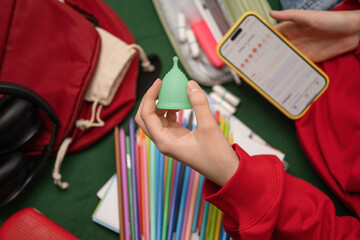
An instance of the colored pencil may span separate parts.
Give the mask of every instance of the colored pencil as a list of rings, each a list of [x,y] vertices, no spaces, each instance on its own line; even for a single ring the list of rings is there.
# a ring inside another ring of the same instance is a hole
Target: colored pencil
[[[182,226],[184,215],[186,200],[186,191],[188,187],[190,175],[190,168],[187,166],[186,165],[184,174],[183,185],[181,191],[181,196],[179,206],[177,221],[176,226],[175,236],[175,240],[180,240],[181,234]]]
[[[191,221],[190,221],[188,221],[189,212],[190,208],[191,196],[193,186],[194,178],[194,170],[190,168],[190,175],[188,187],[186,195],[186,201],[185,205],[184,216],[182,225],[181,236],[181,240],[184,240],[185,238],[186,230],[188,223],[189,222],[190,222],[191,225]]]
[[[183,123],[183,110],[180,110],[177,115],[177,122],[181,124]]]
[[[156,167],[155,148],[156,148],[154,143],[152,142],[154,141],[150,141],[150,232],[151,240],[156,239]]]
[[[125,133],[123,128],[121,126],[120,131],[120,143],[121,163],[121,174],[122,180],[123,198],[124,220],[124,224],[125,232],[124,230],[125,236],[125,240],[130,240],[131,238],[130,223],[129,217],[130,219],[129,206],[128,188],[127,177],[127,172],[126,151],[126,146]]]
[[[175,164],[177,163],[173,164],[172,176],[170,192],[170,203],[169,205],[171,206],[173,198],[172,197],[173,195],[174,185],[176,173],[177,164]]]
[[[213,211],[214,209],[214,207],[211,203],[209,206],[209,212],[207,221],[206,226],[206,233],[205,235],[207,240],[209,237],[209,236],[211,225],[211,220]]]
[[[164,206],[163,217],[162,236],[161,240],[166,240],[166,236],[168,223],[169,213],[170,200],[171,188],[171,183],[173,167],[173,159],[169,157],[168,160],[167,172],[166,179],[166,183],[164,199]]]
[[[214,238],[216,239],[220,239],[221,224],[223,215],[222,211],[218,209],[218,213],[216,221],[215,228]]]
[[[218,124],[219,122],[220,113],[217,109],[217,111],[215,111],[215,119]]]
[[[163,188],[164,176],[163,171],[164,173],[164,156],[163,154],[159,152],[158,165],[158,172],[157,177],[158,175],[157,194],[157,225],[156,223],[157,238],[155,239],[161,239],[162,230],[163,204]]]
[[[228,140],[229,138],[229,130],[230,128],[229,123],[229,119],[227,119],[225,123],[224,130],[224,135],[225,135]]]
[[[115,152],[115,156],[116,172],[117,176],[118,196],[118,204],[119,224],[119,240],[125,240],[125,233],[123,207],[123,201],[121,172],[120,148],[119,128],[115,127],[114,132],[114,138]]]
[[[200,234],[200,240],[205,240],[206,236],[206,232],[208,224],[207,225],[208,219],[208,217],[210,209],[210,203],[206,201],[204,201],[204,207],[202,219]]]
[[[172,173],[171,186],[170,201],[169,205],[171,206],[172,202],[173,199],[172,199],[174,187],[175,178],[176,174],[174,173],[176,173],[176,169],[178,165],[177,164],[173,164],[173,169]],[[183,122],[183,110],[180,110],[177,114],[177,122],[180,124],[184,123]]]
[[[143,209],[144,205],[144,200],[145,202],[144,195],[144,188],[143,179],[145,175],[143,173],[143,169],[145,168],[147,170],[143,164],[143,158],[146,157],[143,152],[143,147],[144,143],[146,145],[146,141],[144,141],[145,137],[145,135],[141,128],[139,126],[138,128],[138,132],[139,132],[138,136],[139,142],[138,147],[139,145],[139,170],[138,168],[139,176],[139,182],[138,180],[139,185],[140,195],[141,215],[141,231],[144,237],[145,235],[145,210]],[[146,151],[146,146],[145,148]]]
[[[150,227],[149,206],[149,202],[148,173],[147,148],[146,144],[146,140],[144,137],[142,145],[142,165],[141,174],[143,175],[142,179],[142,183],[144,191],[143,196],[143,207],[144,213],[143,211],[144,219],[144,236],[145,240],[150,240]]]
[[[230,132],[229,137],[229,143],[232,144],[233,144],[233,132]]]
[[[134,224],[134,239],[136,240],[140,240],[139,223],[138,204],[137,183],[136,157],[135,152],[135,123],[133,118],[130,118],[129,123],[129,132],[130,138],[129,142],[130,148],[131,170],[132,189],[133,199],[133,210],[134,220],[133,218]]]
[[[143,202],[143,187],[141,183],[142,183],[141,166],[141,147],[140,132],[138,131],[136,135],[135,148],[136,146],[136,167],[137,187],[138,204],[139,224],[139,228],[140,238],[141,240],[144,234],[144,226],[143,228],[144,223],[144,219],[143,212],[144,212],[143,207],[142,200]]]
[[[160,153],[155,144],[155,182],[156,182],[154,186],[152,191],[156,192],[155,193],[155,239],[158,239],[157,232],[158,214],[157,210],[158,208],[158,203],[159,195],[158,197],[159,187],[159,180],[160,178],[158,176],[159,172],[160,162],[159,157],[160,159]]]
[[[128,188],[129,207],[130,213],[130,221],[131,239],[133,240],[135,239],[134,224],[135,226],[134,219],[134,215],[133,196],[133,192],[131,172],[131,166],[130,147],[130,139],[127,135],[126,138],[126,158],[127,168]]]
[[[224,229],[223,225],[221,225],[221,231],[220,240],[226,240],[227,236],[227,235]]]
[[[201,202],[199,212],[199,217],[197,227],[197,228],[200,233],[202,221],[203,216],[204,208],[205,201],[203,196],[201,194]]]
[[[199,217],[199,213],[201,202],[202,188],[204,180],[204,176],[203,175],[199,175],[199,181],[197,193],[195,207],[194,215],[192,223],[192,232],[196,232],[197,225]]]
[[[150,163],[151,155],[150,157],[151,153],[150,147],[151,143],[150,145],[150,139],[146,134],[145,136],[147,148],[147,151],[148,169],[147,168],[148,172],[149,179],[148,184],[149,184],[148,188],[150,189]]]
[[[180,189],[180,181],[181,175],[182,163],[178,162],[176,162],[176,169],[174,185],[174,189],[172,193],[172,199],[169,216],[167,236],[166,240],[172,240],[173,238],[174,225],[175,225],[176,212],[178,203],[178,197]]]
[[[222,132],[224,133],[225,121],[225,116],[221,116],[220,119],[220,127]]]
[[[176,229],[178,219],[180,204],[180,200],[182,196],[181,193],[184,182],[184,178],[186,165],[184,164],[182,164],[180,173],[179,192],[178,196],[177,197],[177,204],[175,212],[176,213],[175,218],[174,227],[174,231],[175,233]]]
[[[210,237],[212,237],[216,239],[219,239],[220,237],[221,223],[223,214],[220,210],[216,208],[215,213],[216,211],[214,218],[216,218],[212,224],[211,228]],[[229,119],[225,119],[225,116],[221,116],[221,117],[220,123],[221,129],[226,138],[229,139]]]
[[[163,195],[164,193],[165,195],[166,183],[167,182],[165,182],[167,178],[168,161],[168,157],[166,156],[164,156],[164,169],[163,173],[164,171],[163,178],[164,179],[163,186]],[[164,195],[163,196],[164,199]]]
[[[179,215],[184,213],[180,209],[181,197],[182,199],[183,195],[182,193],[184,182],[185,170],[187,166],[185,164],[181,164],[181,169],[180,173],[179,186],[177,197],[177,204],[176,204],[174,220],[173,225],[173,230],[175,234],[178,226],[179,216]],[[183,121],[182,126],[182,127],[186,127],[188,126],[186,121]]]
[[[212,212],[210,219],[210,224],[209,228],[208,235],[210,239],[214,239],[215,229],[216,222],[217,216],[219,211],[216,206],[212,205],[211,204],[212,209],[211,214]]]
[[[191,239],[192,225],[194,218],[195,209],[197,194],[198,191],[200,174],[198,172],[194,171],[194,177],[190,203],[189,212],[187,220],[187,226],[185,232],[185,239]]]

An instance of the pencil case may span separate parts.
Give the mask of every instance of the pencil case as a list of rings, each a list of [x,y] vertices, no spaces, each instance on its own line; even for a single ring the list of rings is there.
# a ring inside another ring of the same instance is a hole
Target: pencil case
[[[256,12],[267,20],[272,25],[276,23],[267,13],[272,9],[266,0],[254,0],[250,1],[242,0],[184,0],[180,1],[172,0],[152,0],[154,7],[166,33],[182,65],[190,78],[205,86],[212,86],[216,84],[221,84],[233,81],[235,73],[227,66],[220,64],[214,55],[208,53],[207,49],[203,50],[204,46],[200,48],[200,55],[195,59],[191,53],[190,44],[186,42],[182,42],[179,36],[179,26],[177,17],[179,13],[183,13],[186,17],[186,28],[190,28],[200,22],[205,20],[202,15],[196,2],[210,7],[216,6],[227,24],[228,28],[221,32],[220,39],[215,37],[216,43],[220,41],[222,37],[235,21],[244,13],[250,10]],[[217,25],[222,25],[224,30],[224,24],[219,22],[219,18],[215,17]],[[209,27],[211,23],[207,22]],[[197,40],[200,37],[196,36]]]
[[[0,239],[7,240],[27,239],[28,240],[46,240],[50,239],[57,240],[80,240],[78,238],[53,221],[48,218],[34,208],[28,207],[17,212],[8,218],[5,222],[0,228]]]
[[[173,0],[153,0],[153,4],[165,31],[182,65],[190,78],[198,82],[203,85],[208,86],[232,81],[232,76],[228,67],[224,66],[220,68],[214,67],[208,58],[201,49],[199,58],[194,58],[191,56],[189,43],[181,43],[178,37],[178,30],[177,15],[181,12],[188,16],[187,17],[191,15],[191,20],[187,19],[188,27],[189,29],[191,23],[201,20],[200,14],[197,10],[193,0],[187,0],[179,1]]]

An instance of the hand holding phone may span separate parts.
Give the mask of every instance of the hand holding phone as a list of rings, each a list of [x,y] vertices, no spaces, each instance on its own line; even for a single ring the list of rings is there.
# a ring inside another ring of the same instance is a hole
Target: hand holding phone
[[[360,10],[346,11],[321,11],[313,10],[289,9],[288,10],[276,11],[270,11],[270,16],[282,22],[273,27],[283,35],[298,49],[305,54],[308,58],[314,62],[322,62],[327,60],[357,49],[360,38],[360,25],[355,23],[360,23]]]
[[[297,119],[304,115],[306,111],[315,100],[324,92],[328,85],[328,77],[312,62],[267,23],[257,14],[253,12],[248,12],[243,15],[227,33],[217,47],[217,53],[223,61],[237,72],[240,76],[287,116],[292,119]]]

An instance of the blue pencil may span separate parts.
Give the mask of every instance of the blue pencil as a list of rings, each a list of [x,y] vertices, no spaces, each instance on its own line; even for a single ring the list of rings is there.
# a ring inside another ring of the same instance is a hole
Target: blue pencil
[[[178,200],[177,198],[178,203],[177,208],[175,212],[176,213],[175,218],[175,223],[174,227],[176,226],[178,218],[178,215],[180,203],[181,195],[181,191],[183,184],[184,180],[183,182],[185,169],[186,166],[183,163],[181,166],[180,180],[179,185],[179,189]],[[175,231],[177,229],[174,229],[174,233]]]
[[[192,232],[196,232],[197,225],[199,216],[199,212],[201,201],[202,189],[204,181],[204,176],[202,175],[200,175],[199,182],[199,184],[198,188],[196,201],[195,210],[193,218],[192,228]]]
[[[178,162],[176,162],[176,170],[175,174],[174,187],[172,195],[171,208],[170,206],[169,221],[167,235],[167,240],[171,240],[173,237],[173,233],[175,222],[175,218],[178,201],[178,197],[180,189],[179,187],[180,185],[181,171],[182,167],[182,163]]]
[[[225,233],[225,237],[227,237],[224,239],[229,240],[230,240],[230,236]]]
[[[150,234],[151,240],[156,239],[156,172],[155,165],[156,167],[155,154],[155,145],[151,140],[150,142]]]
[[[159,165],[160,161],[159,160],[160,156],[160,152],[158,150],[156,146],[155,147],[155,178],[156,184],[155,184],[153,189],[151,190],[155,192],[155,200],[154,198],[155,204],[155,211],[154,209],[155,215],[155,236],[157,240],[157,225],[158,217],[157,213],[158,201],[158,191],[159,177],[159,173],[158,168],[159,170]]]
[[[177,221],[176,229],[175,234],[175,240],[180,240],[181,236],[182,225],[183,223],[184,214],[186,199],[186,193],[188,188],[190,175],[190,167],[186,166],[184,175],[183,184],[181,191],[181,196],[179,206]]]
[[[156,223],[157,231],[157,238],[155,238],[161,240],[162,230],[162,221],[163,211],[162,213],[163,207],[163,194],[164,174],[164,155],[159,152],[157,178],[158,178],[157,185],[157,225]]]
[[[226,240],[228,236],[225,231],[223,225],[221,225],[221,231],[220,240]]]
[[[139,210],[138,202],[137,189],[136,166],[135,145],[135,123],[133,118],[130,118],[129,123],[130,146],[131,162],[132,184],[133,192],[132,190],[133,198],[134,219],[134,236],[135,240],[140,240],[139,223],[139,213],[138,208]]]

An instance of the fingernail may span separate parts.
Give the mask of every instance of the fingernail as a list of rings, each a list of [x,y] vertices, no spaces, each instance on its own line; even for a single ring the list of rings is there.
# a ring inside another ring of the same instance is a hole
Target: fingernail
[[[155,80],[152,85],[154,86],[158,84],[159,82],[159,78]]]
[[[190,93],[200,90],[200,88],[198,84],[197,84],[193,81],[189,81],[188,84],[189,91]]]

